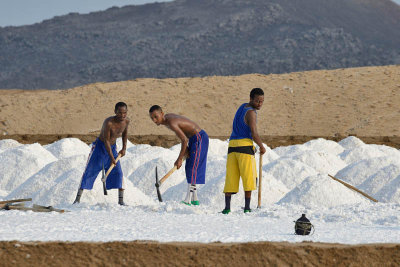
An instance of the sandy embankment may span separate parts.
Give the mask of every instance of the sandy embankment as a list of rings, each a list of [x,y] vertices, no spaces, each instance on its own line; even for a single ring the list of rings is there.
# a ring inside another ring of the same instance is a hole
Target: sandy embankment
[[[263,75],[255,74],[238,76],[170,79],[138,79],[129,81],[109,83],[96,83],[66,90],[47,91],[0,90],[0,132],[3,138],[8,138],[3,134],[25,136],[28,140],[32,134],[41,135],[80,135],[85,136],[96,135],[105,117],[112,115],[115,102],[124,101],[129,105],[129,115],[132,120],[130,136],[140,136],[157,135],[170,136],[173,134],[164,127],[156,127],[148,117],[148,110],[151,105],[160,104],[166,112],[182,114],[194,120],[212,136],[226,137],[230,134],[232,120],[237,107],[242,103],[248,101],[250,88],[259,87],[264,89],[266,96],[264,105],[258,116],[259,120],[258,126],[260,135],[271,138],[282,137],[291,139],[321,136],[335,138],[351,135],[379,138],[399,143],[400,129],[400,66],[384,66],[302,72],[277,75]]]
[[[257,242],[253,243],[213,243],[209,244],[191,243],[174,243],[140,242],[130,242],[87,243],[81,242],[0,242],[0,261],[3,266],[86,266],[207,266],[400,266],[400,245],[394,244],[348,245],[317,243]]]

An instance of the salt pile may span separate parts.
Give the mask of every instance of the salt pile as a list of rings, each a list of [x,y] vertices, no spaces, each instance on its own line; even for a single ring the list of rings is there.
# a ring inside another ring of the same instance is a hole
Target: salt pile
[[[263,171],[271,175],[283,183],[287,188],[291,190],[302,182],[306,177],[311,176],[317,175],[319,173],[315,169],[301,162],[288,158],[283,157],[276,160],[268,164],[263,166]]]
[[[282,204],[293,203],[302,205],[308,208],[318,207],[319,206],[332,207],[349,204],[364,203],[368,203],[369,201],[357,193],[330,178],[326,175],[318,175],[307,177],[302,183],[283,197],[277,204]]]
[[[87,155],[79,155],[58,160],[50,163],[28,179],[18,187],[10,193],[9,198],[13,199],[18,198],[32,198],[35,203],[41,203],[45,204],[51,202],[52,205],[62,203],[66,196],[70,196],[75,194],[80,182],[79,177],[81,177],[87,159]],[[52,199],[48,199],[51,195]],[[60,192],[61,187],[63,190]]]
[[[332,154],[337,155],[343,152],[346,148],[339,143],[330,140],[326,140],[322,138],[318,138],[318,139],[307,141],[303,146],[312,150],[317,151],[324,152]],[[343,142],[347,144],[350,140],[346,141]]]
[[[306,147],[303,145],[291,145],[293,146],[288,146],[278,147],[273,150],[278,156],[282,157],[287,155],[292,156],[296,155],[305,151],[312,150],[310,149],[312,148]]]
[[[380,169],[375,173],[367,178],[359,187],[360,189],[369,194],[374,195],[384,187],[391,183],[397,176],[400,176],[400,164],[391,164],[389,165],[384,167]]]
[[[360,146],[362,146],[366,144],[361,140],[356,137],[352,136],[350,136],[338,142],[338,144],[342,146],[345,150],[352,150]]]
[[[360,146],[354,149],[350,150],[346,150],[342,153],[340,155],[341,159],[345,161],[348,164],[354,163],[365,159],[368,159],[376,157],[384,157],[385,153],[382,151],[373,147],[370,145],[363,145],[365,146]]]
[[[8,149],[2,153],[0,153],[0,190],[10,191],[13,190],[28,179],[32,175],[33,175],[37,172],[43,167],[49,163],[57,160],[58,159],[40,145],[41,144],[36,143],[35,144],[19,146],[15,148]]]
[[[163,157],[164,158],[157,158],[149,161],[145,163],[135,170],[127,179],[132,182],[134,186],[140,188],[146,195],[150,195],[155,196],[156,191],[155,188],[155,181],[156,166],[159,176],[160,180],[172,167],[175,161],[171,158],[167,159]],[[175,185],[179,183],[183,180],[184,176],[182,173],[184,172],[184,165],[182,168],[174,173],[168,178],[160,189],[163,193],[165,189]]]
[[[264,165],[273,161],[279,158],[280,156],[273,150],[265,144],[263,144],[266,150],[266,152],[263,156],[262,161],[263,159],[263,165]],[[257,165],[259,162],[259,153],[256,153],[255,157],[256,159]],[[257,152],[258,150],[259,149],[257,145]]]
[[[277,148],[272,150],[266,146],[267,152],[263,158],[263,194],[262,205],[285,204],[319,205],[329,207],[364,202],[363,198],[355,197],[349,189],[327,177],[327,173],[333,175],[379,198],[383,202],[399,203],[398,191],[392,187],[397,185],[400,173],[400,157],[396,156],[399,151],[390,147],[366,144],[354,137],[349,137],[338,143],[322,139],[312,140],[304,144]],[[32,197],[35,202],[45,204],[69,205],[74,200],[87,159],[90,147],[76,138],[66,138],[44,147],[38,144],[24,145],[8,140],[0,142],[0,148],[4,151],[0,155],[0,198],[19,198]],[[157,201],[155,186],[155,175],[157,166],[159,180],[172,168],[180,149],[179,144],[168,149],[146,145],[136,145],[128,143],[127,155],[120,160],[124,174],[125,196],[127,204],[155,205]],[[206,206],[222,208],[224,201],[223,187],[225,182],[226,160],[228,141],[224,141],[211,139],[207,164],[206,185],[198,185],[198,192],[201,203]],[[180,202],[185,197],[187,186],[183,163],[182,168],[174,172],[160,188],[165,201]],[[98,203],[116,204],[117,190],[110,190],[110,196],[103,196],[100,173],[92,191],[85,191],[81,202],[90,205]],[[244,195],[241,182],[239,193],[232,198],[232,206],[242,207]],[[258,191],[253,191],[254,200]],[[122,145],[120,138],[117,144]],[[257,153],[257,165],[259,157]]]
[[[376,195],[376,196],[379,200],[383,202],[394,203],[400,204],[400,175],[384,186]]]
[[[67,158],[68,157],[78,155],[85,155],[87,156],[89,154],[90,150],[89,146],[80,140],[76,138],[67,138],[60,140],[53,143],[49,145],[44,146],[45,150],[46,149],[59,159]],[[75,149],[70,149],[73,148]]]
[[[351,184],[356,187],[360,185],[369,177],[374,174],[379,170],[391,164],[400,165],[400,158],[394,158],[390,156],[381,156],[379,157],[373,157],[368,159],[364,159],[348,165],[337,173],[335,177],[345,181]]]
[[[262,196],[261,209],[256,209],[258,190],[252,191],[251,213],[243,214],[244,194],[241,181],[238,193],[232,196],[231,212],[228,216],[220,213],[224,206],[224,189],[228,141],[211,140],[207,163],[206,184],[197,186],[200,206],[187,206],[180,203],[186,195],[187,183],[183,166],[172,174],[160,188],[164,202],[158,202],[155,187],[155,170],[157,166],[159,179],[172,168],[180,149],[179,144],[168,149],[146,145],[137,145],[129,143],[126,155],[120,160],[124,174],[125,201],[129,207],[118,206],[118,189],[109,190],[107,197],[103,193],[100,172],[92,190],[84,190],[80,204],[72,205],[86,164],[89,146],[75,139],[64,139],[44,147],[38,144],[24,145],[9,140],[0,142],[0,200],[32,197],[34,203],[54,206],[72,211],[64,214],[9,211],[0,211],[0,240],[81,241],[113,241],[150,240],[165,242],[181,241],[196,242],[303,241],[342,243],[398,243],[398,226],[400,222],[400,160],[397,155],[398,150],[383,146],[369,145],[354,137],[349,137],[338,143],[322,139],[311,140],[305,144],[271,149],[267,147],[267,154],[263,156],[262,177]],[[294,222],[304,211],[316,227],[316,235],[301,238],[293,234]],[[371,194],[380,202],[375,203],[328,177],[327,172]],[[117,147],[121,150],[121,138]],[[257,165],[260,157],[256,154]]]
[[[336,174],[340,170],[346,166],[345,162],[335,155],[327,152],[310,150],[311,151],[306,151],[300,152],[290,158],[296,161],[301,162],[311,167],[320,173],[332,174]]]
[[[122,138],[118,138],[116,143],[117,147],[117,149],[122,149],[123,141],[122,143]],[[132,148],[130,147],[134,147],[134,143],[133,145],[128,139],[127,141],[127,149]]]
[[[8,149],[17,147],[23,145],[18,142],[12,139],[3,139],[5,140],[0,140],[0,153]]]

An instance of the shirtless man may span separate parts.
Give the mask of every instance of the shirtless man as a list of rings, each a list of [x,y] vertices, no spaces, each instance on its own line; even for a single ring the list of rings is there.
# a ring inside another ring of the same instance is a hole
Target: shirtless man
[[[187,157],[185,167],[186,178],[188,183],[188,189],[186,197],[182,203],[189,205],[199,205],[199,200],[198,202],[196,184],[205,184],[205,178],[207,157],[209,140],[207,133],[199,127],[196,123],[185,117],[171,113],[167,114],[164,114],[161,107],[157,105],[155,105],[150,108],[149,113],[151,119],[157,126],[164,125],[173,131],[181,139],[181,149],[177,159],[174,164],[179,169],[182,165],[185,156]]]
[[[112,170],[107,178],[106,185],[107,189],[119,188],[119,199],[118,204],[125,205],[123,198],[124,189],[122,187],[122,181],[123,175],[120,162],[116,163],[116,159],[119,153],[123,157],[126,152],[128,126],[130,121],[127,117],[127,105],[123,102],[118,102],[115,106],[115,114],[117,115],[105,119],[99,137],[93,142],[91,151],[89,155],[87,164],[81,180],[81,183],[76,198],[73,204],[80,202],[80,199],[84,189],[92,190],[94,182],[102,168],[104,167],[106,171],[112,164],[117,164]],[[121,150],[117,154],[116,145],[116,139],[122,136],[123,146]]]

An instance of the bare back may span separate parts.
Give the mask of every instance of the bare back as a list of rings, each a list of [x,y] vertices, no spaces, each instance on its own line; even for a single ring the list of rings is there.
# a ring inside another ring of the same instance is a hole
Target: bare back
[[[193,136],[197,133],[201,131],[201,128],[194,122],[187,118],[186,117],[171,113],[169,113],[165,115],[165,125],[169,128],[175,132],[177,132],[177,128],[181,130],[187,138],[189,138]]]
[[[114,116],[107,118],[103,123],[103,124],[99,137],[100,140],[104,142],[109,139],[109,143],[112,145],[116,143],[116,139],[122,136],[123,132],[126,130],[129,123],[129,119],[127,118],[120,121],[116,120]]]

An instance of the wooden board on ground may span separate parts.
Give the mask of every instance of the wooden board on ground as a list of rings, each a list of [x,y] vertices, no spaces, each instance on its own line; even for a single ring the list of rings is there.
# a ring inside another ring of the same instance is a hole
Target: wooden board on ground
[[[0,201],[0,204],[4,204],[18,202],[25,202],[32,201],[32,198],[29,198],[25,199],[18,199],[10,200]]]

